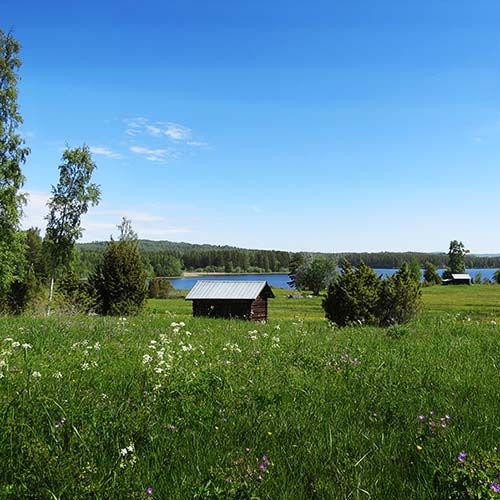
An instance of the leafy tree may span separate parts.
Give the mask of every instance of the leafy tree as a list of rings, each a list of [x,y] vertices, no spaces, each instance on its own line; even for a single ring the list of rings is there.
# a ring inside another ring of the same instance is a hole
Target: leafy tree
[[[52,197],[48,204],[50,211],[47,217],[46,241],[50,262],[51,273],[48,311],[50,315],[50,306],[52,299],[56,274],[59,269],[67,269],[72,259],[76,241],[82,236],[81,216],[87,213],[89,206],[94,206],[99,202],[100,194],[100,188],[95,184],[91,183],[91,178],[96,166],[91,157],[89,148],[85,145],[64,151],[61,165],[59,166],[60,176],[58,185],[52,188]]]
[[[0,29],[0,297],[4,298],[8,294],[10,286],[14,281],[20,279],[24,267],[22,263],[23,253],[22,238],[18,231],[25,197],[19,192],[25,181],[21,168],[31,150],[24,146],[24,141],[16,131],[23,121],[19,112],[17,100],[18,96],[17,85],[19,80],[18,71],[22,63],[18,56],[20,45],[10,32],[6,33]]]
[[[330,283],[332,283],[336,277],[337,273],[337,267],[335,262],[331,259],[320,256],[318,256],[297,269],[294,276],[295,287],[300,290],[310,290],[315,295],[319,295],[320,291],[326,289]]]
[[[294,253],[289,263],[289,276],[290,280],[288,283],[289,286],[297,288],[296,281],[296,274],[299,269],[304,266],[305,262],[305,258],[303,253]]]
[[[441,279],[437,270],[436,266],[432,263],[428,261],[424,264],[424,282],[428,285],[441,284]]]
[[[465,255],[470,252],[465,247],[461,241],[456,240],[452,240],[450,243],[448,255],[448,264],[446,272],[446,277],[451,277],[451,274],[458,274],[466,272],[465,259]]]
[[[136,235],[133,231],[129,220],[123,218],[122,223],[118,226],[120,230],[120,237],[118,243],[112,239],[108,244],[102,261],[95,272],[91,277],[90,281],[95,293],[98,311],[103,314],[118,315],[136,314],[142,307],[147,296],[148,290],[146,284],[146,274],[144,270],[143,263],[138,247]]]
[[[327,295],[322,304],[327,318],[338,325],[343,326],[353,323],[372,324],[377,322],[376,314],[379,298],[379,289],[381,285],[381,278],[369,267],[361,261],[358,267],[354,268],[345,258],[341,264],[341,271],[339,277],[329,286]]]
[[[407,264],[409,270],[413,278],[416,282],[420,283],[422,276],[420,262],[415,258],[413,258],[408,265],[406,262],[401,265]]]

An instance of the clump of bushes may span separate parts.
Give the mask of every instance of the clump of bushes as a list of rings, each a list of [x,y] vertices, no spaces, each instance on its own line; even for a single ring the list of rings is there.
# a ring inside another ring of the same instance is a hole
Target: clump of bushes
[[[419,310],[421,299],[420,281],[416,279],[409,266],[405,264],[392,276],[383,279],[375,273],[372,269],[362,262],[358,267],[354,267],[345,259],[341,264],[341,272],[336,281],[329,286],[327,295],[322,304],[327,318],[339,326],[344,326],[352,324],[364,324],[384,326],[403,323],[412,318]]]
[[[168,298],[175,297],[177,294],[175,289],[168,279],[162,278],[153,278],[149,280],[148,289],[148,298],[157,298],[164,299]]]

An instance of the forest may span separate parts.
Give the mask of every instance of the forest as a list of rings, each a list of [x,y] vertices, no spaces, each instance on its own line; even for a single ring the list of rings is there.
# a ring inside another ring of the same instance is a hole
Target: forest
[[[178,276],[184,271],[240,273],[275,272],[290,272],[290,264],[301,253],[273,250],[242,249],[237,247],[165,241],[139,240],[139,246],[147,272],[149,276]],[[445,268],[448,262],[448,253],[388,252],[362,253],[330,253],[304,252],[305,255],[313,257],[319,255],[330,258],[336,261],[346,258],[356,267],[362,261],[370,267],[374,268],[389,269],[400,268],[403,263],[417,260],[423,267],[426,262],[430,262],[439,268]],[[79,264],[78,269],[84,277],[92,272],[106,248],[106,242],[78,243]],[[500,256],[480,256],[465,254],[465,263],[467,268],[500,268]]]

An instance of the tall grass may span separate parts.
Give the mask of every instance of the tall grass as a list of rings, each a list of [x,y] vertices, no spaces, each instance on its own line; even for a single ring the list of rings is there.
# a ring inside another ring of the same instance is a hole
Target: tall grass
[[[0,319],[0,422],[0,498],[104,498],[268,498],[272,499],[341,498],[440,498],[446,495],[446,476],[461,451],[491,450],[500,443],[499,410],[500,325],[449,314],[429,316],[404,327],[334,329],[321,321],[273,320],[266,325],[232,321],[188,318],[184,311],[166,313],[166,309],[134,319],[86,317]]]

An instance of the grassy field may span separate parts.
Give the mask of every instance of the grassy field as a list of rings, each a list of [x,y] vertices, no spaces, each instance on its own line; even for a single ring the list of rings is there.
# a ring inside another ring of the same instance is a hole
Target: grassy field
[[[0,318],[0,498],[67,499],[83,498],[120,499],[326,499],[361,498],[390,499],[465,498],[460,492],[469,484],[472,492],[482,491],[482,498],[494,497],[500,460],[495,451],[500,442],[500,286],[436,287],[424,290],[424,310],[420,318],[407,325],[385,329],[363,327],[335,329],[322,319],[321,298],[288,299],[282,290],[271,304],[268,324],[191,318],[190,304],[178,299],[150,301],[147,310],[138,318],[63,317],[41,318]]]

